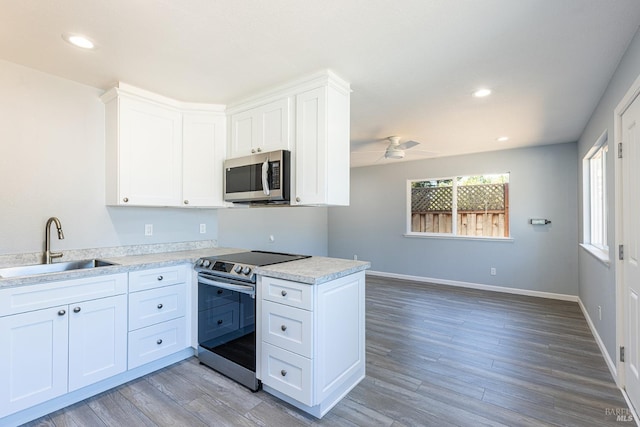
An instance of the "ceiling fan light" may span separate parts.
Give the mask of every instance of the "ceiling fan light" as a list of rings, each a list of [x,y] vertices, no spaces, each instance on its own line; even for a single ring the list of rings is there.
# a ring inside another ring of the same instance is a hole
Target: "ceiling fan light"
[[[392,159],[401,159],[405,157],[405,152],[404,150],[392,149],[388,149],[385,153],[385,158]]]

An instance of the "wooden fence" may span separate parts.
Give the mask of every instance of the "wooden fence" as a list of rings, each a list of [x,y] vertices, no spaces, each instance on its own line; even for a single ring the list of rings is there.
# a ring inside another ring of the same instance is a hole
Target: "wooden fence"
[[[457,225],[457,235],[495,237],[509,237],[509,207],[508,184],[489,184],[483,185],[459,187],[458,193],[462,187],[465,192],[462,197],[458,196]],[[411,232],[438,233],[453,233],[451,202],[441,202],[447,199],[446,195],[450,193],[450,188],[445,187],[435,188],[412,188],[412,199]]]

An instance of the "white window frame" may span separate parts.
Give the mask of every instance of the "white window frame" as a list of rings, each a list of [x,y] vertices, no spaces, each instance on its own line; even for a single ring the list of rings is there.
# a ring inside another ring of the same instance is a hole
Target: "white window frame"
[[[407,179],[406,184],[406,230],[404,236],[407,237],[430,238],[461,239],[459,240],[485,240],[514,241],[511,235],[502,237],[494,236],[470,236],[457,234],[457,221],[452,221],[451,225],[452,229],[452,233],[417,232],[411,231],[412,202],[411,198],[412,194],[411,190],[413,182],[426,181],[452,180],[453,184],[452,193],[452,215],[454,219],[457,214],[457,182],[460,177],[474,176],[495,175],[508,174],[510,179],[511,172],[503,172],[499,173],[462,174],[444,177],[433,177],[421,179]],[[509,231],[511,227],[509,223]]]
[[[583,158],[583,233],[581,246],[599,260],[608,265],[610,264],[609,252],[608,219],[609,219],[607,185],[608,132],[605,131]],[[599,171],[594,171],[594,166],[598,167]]]

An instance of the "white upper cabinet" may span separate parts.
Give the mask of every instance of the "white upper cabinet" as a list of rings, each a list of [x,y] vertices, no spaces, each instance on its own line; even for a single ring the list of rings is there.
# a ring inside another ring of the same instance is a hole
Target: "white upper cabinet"
[[[349,167],[350,149],[350,97],[348,87],[343,84],[337,85],[331,80],[321,86],[301,93],[296,96],[295,186],[292,190],[293,198],[291,205],[349,205],[350,171]]]
[[[211,207],[223,206],[223,174],[222,169],[225,156],[226,136],[226,120],[224,115],[215,113],[188,112],[183,114],[183,153],[182,160],[183,182],[182,203],[186,206]]]
[[[228,157],[241,157],[260,152],[265,152],[283,149],[290,149],[291,131],[291,101],[289,97],[285,97],[251,108],[230,115],[230,137],[228,151]]]
[[[222,165],[225,155],[226,124],[223,106],[182,103],[121,83],[101,97],[106,106],[106,196],[108,205],[154,206],[172,206],[215,207],[224,205],[222,198]]]
[[[350,172],[349,167],[350,145],[350,85],[330,71],[324,71],[273,89],[228,107],[229,125],[228,158],[249,155],[255,152],[288,149],[292,151],[291,205],[349,205]]]

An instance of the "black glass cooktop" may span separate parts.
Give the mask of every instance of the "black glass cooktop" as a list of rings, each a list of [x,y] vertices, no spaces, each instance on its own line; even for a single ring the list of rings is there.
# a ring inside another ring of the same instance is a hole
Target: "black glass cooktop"
[[[257,266],[263,266],[298,260],[311,257],[308,255],[302,255],[263,251],[251,251],[249,252],[243,252],[211,257],[212,260],[243,264]]]

